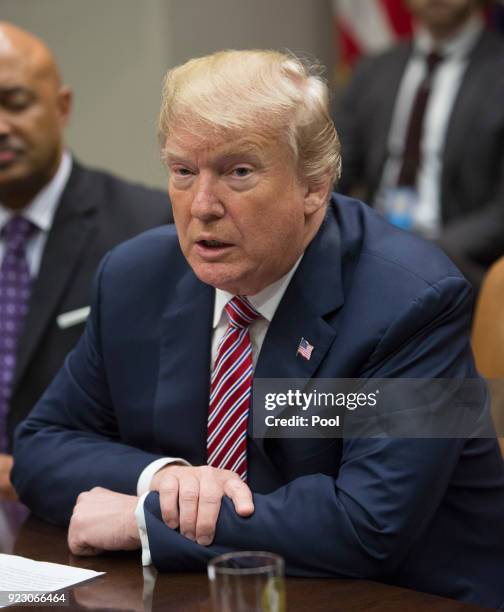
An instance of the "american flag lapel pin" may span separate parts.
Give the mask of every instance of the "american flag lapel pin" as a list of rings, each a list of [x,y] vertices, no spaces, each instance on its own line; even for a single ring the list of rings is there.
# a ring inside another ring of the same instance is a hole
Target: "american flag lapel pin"
[[[300,341],[297,349],[296,356],[301,355],[305,360],[310,360],[312,353],[315,347],[309,343],[303,336]]]

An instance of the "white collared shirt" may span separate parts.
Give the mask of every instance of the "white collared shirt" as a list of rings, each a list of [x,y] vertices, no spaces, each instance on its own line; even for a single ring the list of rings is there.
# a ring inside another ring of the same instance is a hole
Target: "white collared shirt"
[[[39,229],[28,240],[26,247],[26,255],[31,277],[36,278],[39,271],[44,250],[47,240],[62,193],[66,186],[72,167],[72,158],[66,150],[62,156],[57,172],[51,180],[20,213],[25,218],[32,222]],[[0,231],[14,215],[13,211],[3,206],[0,201]],[[0,237],[0,267],[5,253],[5,241]]]
[[[268,327],[289,284],[302,258],[301,256],[288,273],[277,281],[253,296],[247,296],[252,306],[263,316],[250,324],[249,332],[252,348],[253,365],[255,367]],[[228,318],[225,307],[234,295],[216,288],[215,297],[213,323],[212,354],[211,362],[214,363],[217,356],[218,348],[228,326]]]
[[[413,53],[406,67],[400,86],[394,110],[388,144],[388,157],[385,164],[380,187],[377,194],[375,205],[378,210],[383,212],[385,190],[397,185],[411,112],[418,87],[424,78],[427,70],[425,58],[434,48],[445,57],[434,74],[422,130],[421,159],[417,180],[418,201],[414,215],[415,230],[429,238],[435,238],[440,234],[442,222],[440,189],[441,185],[442,157],[447,129],[453,108],[468,62],[468,57],[482,32],[484,26],[480,16],[475,16],[451,39],[436,45],[428,32],[420,28],[415,37]]]
[[[249,331],[252,348],[253,365],[255,369],[261,348],[269,326],[290,282],[302,259],[302,254],[287,274],[255,295],[247,297],[251,304],[263,316],[250,324]],[[142,545],[142,565],[152,564],[147,532],[144,509],[144,501],[149,492],[152,478],[157,471],[169,464],[175,462],[190,466],[188,462],[180,458],[166,457],[151,462],[142,472],[137,483],[137,494],[140,498],[135,511],[136,518]],[[219,345],[228,327],[228,317],[224,307],[234,295],[216,288],[215,294],[213,321],[213,331],[211,357],[211,367],[217,356]]]

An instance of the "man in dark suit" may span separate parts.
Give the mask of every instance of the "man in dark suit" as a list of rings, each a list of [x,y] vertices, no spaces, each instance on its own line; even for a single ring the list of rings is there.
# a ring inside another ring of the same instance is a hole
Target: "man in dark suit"
[[[1,434],[0,491],[3,497],[13,496],[9,475],[12,459],[9,453],[14,428],[29,412],[61,366],[68,351],[74,347],[83,330],[90,302],[92,279],[99,261],[111,247],[147,229],[172,220],[168,197],[160,192],[127,183],[108,174],[84,168],[64,149],[63,132],[71,110],[71,91],[62,84],[54,59],[45,45],[30,34],[6,23],[0,25],[0,430]]]
[[[383,54],[365,59],[358,66],[340,105],[333,114],[342,142],[344,165],[339,189],[345,193],[364,193],[364,198],[392,221],[438,242],[477,289],[487,268],[504,253],[504,84],[504,42],[499,35],[484,30],[481,10],[485,2],[480,0],[408,0],[417,21],[416,35],[412,42],[404,42]]]
[[[40,517],[69,526],[68,544],[73,553],[87,555],[109,550],[142,548],[143,561],[164,570],[203,570],[208,560],[223,551],[264,548],[285,556],[289,574],[369,578],[495,606],[504,602],[501,568],[504,549],[504,467],[496,439],[367,437],[253,438],[253,428],[265,415],[260,402],[249,416],[252,380],[269,379],[388,378],[477,378],[468,339],[471,305],[469,285],[444,255],[427,242],[394,228],[361,202],[328,193],[340,167],[338,139],[328,113],[327,90],[321,79],[294,57],[274,52],[228,51],[188,62],[170,72],[165,83],[160,123],[176,227],[154,229],[111,251],[97,273],[95,297],[84,336],[28,419],[17,430],[13,481],[22,500]]]

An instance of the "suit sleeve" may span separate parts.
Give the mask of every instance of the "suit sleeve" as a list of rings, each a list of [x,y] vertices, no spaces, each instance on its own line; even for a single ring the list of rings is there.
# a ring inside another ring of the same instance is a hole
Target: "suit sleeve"
[[[431,520],[444,495],[464,443],[456,439],[374,439],[345,440],[341,465],[337,478],[322,474],[301,476],[268,495],[254,494],[255,513],[249,518],[241,518],[235,512],[229,499],[224,498],[219,517],[214,544],[206,548],[188,540],[162,523],[157,492],[146,497],[145,516],[152,561],[161,571],[186,570],[202,570],[210,558],[227,550],[268,550],[284,556],[288,573],[294,575],[384,578],[399,565]],[[453,278],[426,290],[388,329],[368,362],[364,377],[468,377],[475,376],[467,334],[471,311],[468,286],[461,278]]]
[[[74,351],[69,354],[62,368],[29,417],[17,427],[14,448],[15,463],[12,475],[12,480],[20,498],[37,515],[48,521],[63,524],[68,522],[78,494],[95,486],[100,486],[135,496],[138,478],[145,467],[160,456],[121,443],[119,430],[108,385],[100,347],[100,282],[108,259],[106,255],[97,273],[94,304],[83,335]]]

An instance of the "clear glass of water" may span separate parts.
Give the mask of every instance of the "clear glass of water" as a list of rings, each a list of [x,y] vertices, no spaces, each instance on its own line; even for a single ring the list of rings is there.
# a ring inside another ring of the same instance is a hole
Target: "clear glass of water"
[[[282,557],[273,553],[258,551],[243,551],[245,552],[228,553],[217,557],[211,560],[208,565],[208,572],[213,608],[215,612],[286,612],[286,600],[284,574],[284,561]]]

